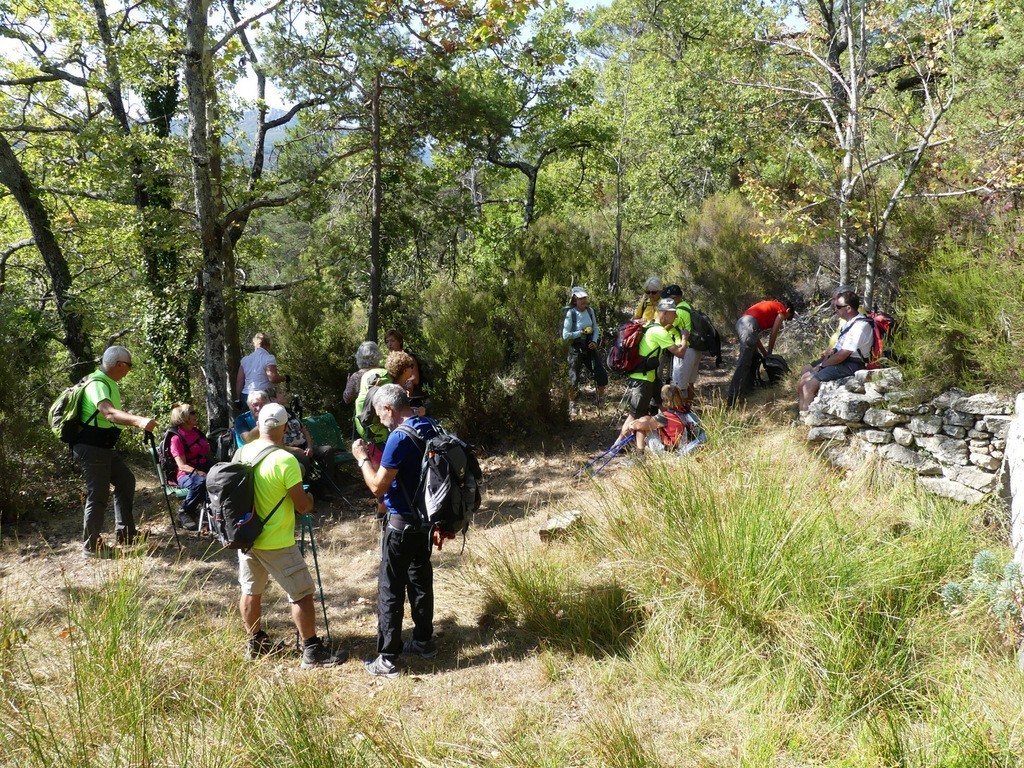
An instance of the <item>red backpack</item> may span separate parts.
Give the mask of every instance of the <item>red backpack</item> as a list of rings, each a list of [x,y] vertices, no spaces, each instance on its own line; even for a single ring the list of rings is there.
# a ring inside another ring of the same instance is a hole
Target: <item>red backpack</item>
[[[885,342],[889,335],[895,321],[891,315],[883,311],[876,311],[865,314],[873,329],[873,338],[871,350],[865,368],[874,370],[881,367],[880,359],[885,355]]]
[[[621,373],[646,372],[652,369],[648,366],[651,359],[657,364],[657,356],[641,357],[638,349],[645,330],[650,326],[641,319],[633,319],[620,326],[614,343],[608,353],[606,361],[609,370]]]

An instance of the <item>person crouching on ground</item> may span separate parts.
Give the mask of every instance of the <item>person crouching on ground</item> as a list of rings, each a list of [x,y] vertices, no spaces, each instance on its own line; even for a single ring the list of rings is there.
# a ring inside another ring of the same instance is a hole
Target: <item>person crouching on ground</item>
[[[196,531],[200,527],[196,511],[206,499],[206,479],[207,471],[211,465],[209,443],[204,435],[198,430],[198,414],[190,404],[178,403],[171,410],[169,424],[172,431],[169,443],[170,453],[177,465],[176,484],[188,492],[178,511],[179,521],[185,530]]]
[[[265,527],[249,551],[239,551],[240,613],[248,636],[248,657],[254,658],[279,650],[261,628],[262,595],[270,577],[284,590],[291,607],[291,616],[302,642],[302,668],[329,667],[344,663],[347,652],[327,647],[316,634],[316,617],[313,597],[315,590],[314,581],[295,540],[295,513],[304,514],[313,510],[314,500],[303,488],[300,465],[294,455],[284,449],[283,440],[288,420],[287,411],[280,404],[268,403],[261,408],[258,418],[259,437],[242,447],[235,456],[238,461],[252,463],[265,448],[278,447],[257,464],[254,474],[256,512],[265,522]]]
[[[679,387],[670,384],[662,387],[661,391],[662,407],[656,416],[646,415],[635,418],[628,417],[617,439],[619,443],[631,433],[635,433],[636,449],[639,454],[643,452],[649,436],[660,437],[660,443],[665,450],[672,450],[677,446],[685,433],[688,413],[683,391]]]
[[[822,382],[833,381],[851,376],[866,367],[874,340],[874,333],[871,322],[865,315],[859,313],[860,299],[854,292],[848,290],[840,293],[832,305],[843,323],[834,346],[811,370],[802,373],[799,385],[799,401],[798,406],[801,416],[805,415],[818,392]]]
[[[373,404],[381,423],[390,431],[379,464],[370,459],[370,444],[363,440],[353,442],[352,451],[367,487],[376,496],[383,495],[387,513],[381,545],[381,560],[378,578],[378,622],[377,655],[365,661],[366,670],[371,676],[394,677],[398,676],[397,657],[403,653],[429,658],[436,655],[437,649],[432,640],[434,601],[430,530],[422,523],[413,502],[418,487],[425,442],[438,434],[436,422],[426,417],[414,416],[407,393],[398,384],[386,384],[376,391]],[[402,623],[406,593],[414,626],[411,642],[402,643]],[[398,428],[406,424],[418,433],[418,440]]]
[[[563,322],[562,339],[571,342],[567,360],[569,368],[569,416],[575,416],[580,377],[584,368],[590,371],[594,379],[596,387],[596,403],[601,404],[609,378],[598,353],[599,330],[593,308],[589,305],[589,294],[582,287],[573,287],[569,305]]]

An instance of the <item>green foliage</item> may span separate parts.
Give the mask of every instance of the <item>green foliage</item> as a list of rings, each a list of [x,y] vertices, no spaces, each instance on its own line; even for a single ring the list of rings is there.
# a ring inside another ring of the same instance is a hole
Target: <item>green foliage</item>
[[[781,252],[779,248],[766,246],[759,234],[761,225],[757,214],[738,191],[707,198],[700,212],[680,234],[677,251],[679,267],[683,275],[683,284],[694,287],[694,300],[706,311],[711,311],[727,322],[737,317],[752,303],[768,298],[782,298],[791,292],[796,263]]]
[[[1015,392],[1024,376],[1024,368],[1019,351],[1024,343],[1024,280],[1020,255],[1006,249],[998,237],[979,237],[976,242],[962,244],[947,240],[906,279],[900,303],[900,324],[896,338],[896,350],[907,370],[938,388],[954,384],[964,387],[997,386]]]

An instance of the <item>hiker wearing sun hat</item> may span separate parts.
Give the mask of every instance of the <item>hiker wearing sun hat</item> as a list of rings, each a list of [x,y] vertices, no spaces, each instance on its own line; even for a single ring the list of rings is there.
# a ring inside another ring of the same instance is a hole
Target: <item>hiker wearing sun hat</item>
[[[595,382],[596,390],[595,400],[599,405],[603,400],[608,377],[598,350],[600,331],[587,291],[581,287],[574,287],[571,294],[570,305],[566,310],[563,322],[562,339],[571,343],[567,359],[569,368],[569,416],[575,415],[581,374],[584,369],[589,370]]]

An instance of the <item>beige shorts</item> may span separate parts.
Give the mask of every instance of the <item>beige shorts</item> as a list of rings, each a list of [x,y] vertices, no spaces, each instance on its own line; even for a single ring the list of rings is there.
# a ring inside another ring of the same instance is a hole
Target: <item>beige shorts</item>
[[[239,583],[243,595],[262,595],[270,576],[285,591],[289,602],[295,603],[314,593],[315,587],[311,574],[296,544],[283,549],[273,550],[250,549],[247,553],[239,551]]]

